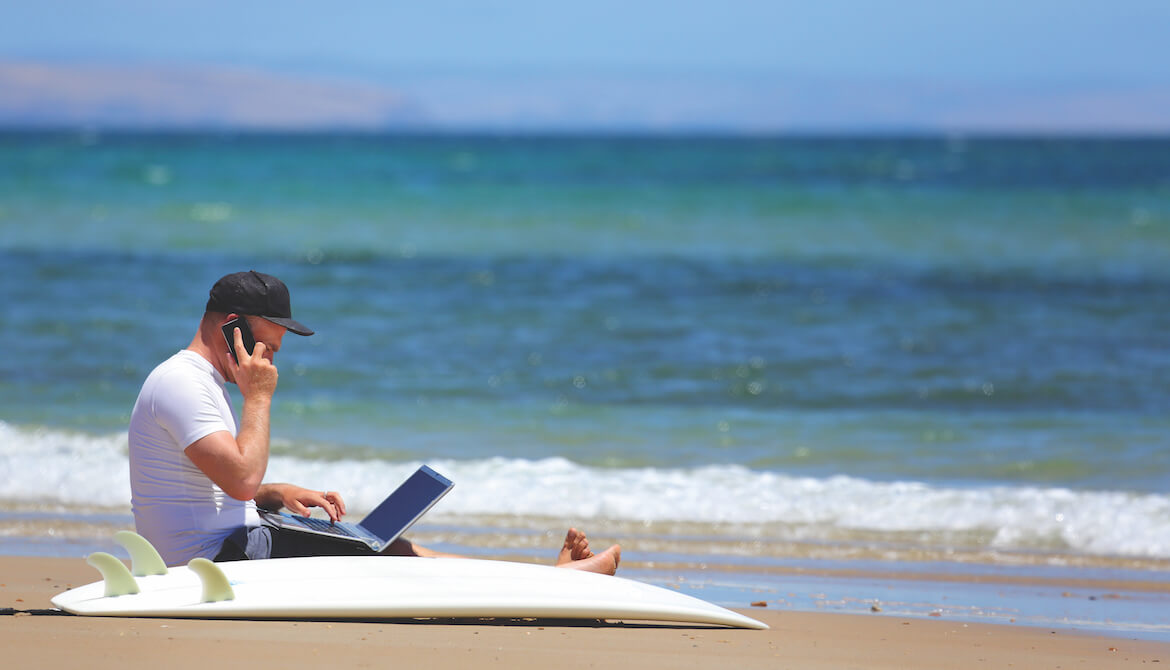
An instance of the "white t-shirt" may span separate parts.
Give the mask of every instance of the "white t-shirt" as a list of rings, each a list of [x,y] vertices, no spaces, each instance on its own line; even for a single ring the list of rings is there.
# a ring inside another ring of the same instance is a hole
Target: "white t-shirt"
[[[223,492],[185,455],[185,449],[201,438],[218,431],[227,430],[235,437],[238,427],[224,379],[205,358],[194,352],[182,350],[156,367],[145,381],[132,412],[129,427],[129,456],[132,505],[137,531],[152,543],[168,565],[185,564],[194,557],[215,558],[224,540],[235,528],[260,524],[254,502],[236,500]]]

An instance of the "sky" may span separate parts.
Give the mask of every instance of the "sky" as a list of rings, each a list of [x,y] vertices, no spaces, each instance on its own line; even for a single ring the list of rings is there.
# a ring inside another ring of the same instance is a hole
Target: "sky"
[[[446,129],[721,130],[736,132],[869,131],[1170,132],[1170,1],[1161,0],[1037,0],[737,1],[597,0],[574,4],[529,0],[322,3],[291,0],[280,2],[45,0],[0,9],[0,125],[71,125],[300,127],[416,127]]]

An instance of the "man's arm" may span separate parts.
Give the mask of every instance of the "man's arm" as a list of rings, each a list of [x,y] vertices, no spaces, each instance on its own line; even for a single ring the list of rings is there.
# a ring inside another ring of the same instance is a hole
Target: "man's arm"
[[[186,448],[185,452],[189,459],[228,495],[238,500],[251,500],[258,494],[267,464],[268,447],[266,438],[262,444],[244,438],[241,426],[241,439],[237,440],[228,431],[218,431],[202,438]]]
[[[219,431],[203,437],[187,447],[185,453],[211,480],[229,495],[238,500],[251,500],[257,495],[266,470],[269,456],[269,420],[272,397],[278,382],[278,369],[266,355],[267,347],[262,341],[257,343],[251,355],[247,354],[243,345],[241,333],[237,327],[234,332],[238,363],[229,356],[233,377],[244,399],[240,427],[236,438],[226,431]]]
[[[274,511],[286,507],[293,512],[305,516],[309,514],[308,506],[322,507],[333,521],[337,521],[346,513],[344,500],[337,492],[322,492],[284,483],[262,484],[261,480],[266,469],[268,449],[266,438],[261,446],[247,439],[244,427],[247,423],[246,417],[241,426],[239,442],[226,431],[219,431],[196,441],[185,450],[189,458],[215,483],[229,495],[240,500],[254,499],[258,506]],[[262,462],[256,464],[255,457],[262,452],[264,457]]]
[[[294,512],[305,516],[309,514],[308,506],[321,506],[335,522],[345,513],[344,501],[338,493],[316,491],[288,484],[262,484],[269,457],[270,418],[271,400],[278,381],[277,368],[265,354],[267,350],[265,342],[257,342],[253,354],[247,355],[239,328],[234,331],[236,351],[240,356],[239,362],[229,360],[234,378],[244,398],[243,411],[238,435],[234,438],[229,431],[218,431],[195,441],[184,450],[189,459],[227,494],[238,500],[255,500],[259,507],[274,510],[287,507]]]

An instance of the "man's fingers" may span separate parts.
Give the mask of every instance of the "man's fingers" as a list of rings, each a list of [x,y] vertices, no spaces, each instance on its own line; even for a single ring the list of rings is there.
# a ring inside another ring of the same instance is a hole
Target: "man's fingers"
[[[297,487],[285,495],[285,506],[291,512],[305,516],[310,516],[310,507],[319,507],[324,510],[332,521],[340,521],[346,512],[344,502],[339,493],[328,491],[319,492],[314,490]]]
[[[336,507],[339,518],[347,513],[344,501],[340,494],[335,492],[326,492],[327,499]]]
[[[339,494],[327,492],[322,494],[325,501],[322,506],[329,515],[332,521],[339,521],[344,514],[344,506]]]
[[[241,329],[238,326],[233,329],[233,333],[235,344],[235,349],[237,358],[243,357],[262,358],[267,347],[263,342],[255,341],[253,350],[250,354],[244,346]]]
[[[233,334],[235,350],[237,359],[242,355],[247,355],[247,352],[244,346],[242,338],[242,331],[238,326],[233,328]]]
[[[336,522],[339,518],[336,510],[333,504],[328,499],[324,499],[320,505],[329,517],[331,521]]]

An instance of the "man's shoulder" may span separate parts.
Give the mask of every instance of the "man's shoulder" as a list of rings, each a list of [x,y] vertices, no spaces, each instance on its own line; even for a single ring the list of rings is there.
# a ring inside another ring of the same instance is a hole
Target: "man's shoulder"
[[[187,376],[202,380],[208,380],[218,384],[218,376],[212,365],[202,357],[190,350],[181,350],[157,365],[147,378],[148,382],[178,375]]]
[[[178,352],[155,367],[145,380],[140,392],[140,400],[146,400],[152,404],[160,398],[177,395],[186,396],[192,393],[217,395],[216,391],[225,392],[225,384],[210,363],[194,352],[184,350]]]
[[[211,364],[196,353],[184,350],[159,364],[150,374],[143,384],[131,415],[130,426],[132,435],[137,432],[145,434],[153,430],[154,424],[163,427],[182,444],[190,444],[194,439],[188,439],[195,430],[190,426],[201,421],[200,417],[213,417],[222,422],[226,404],[230,408],[225,386]]]

